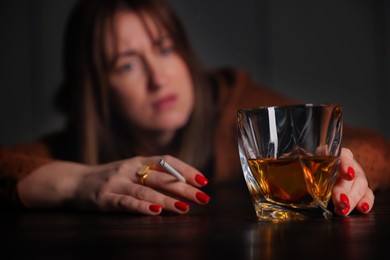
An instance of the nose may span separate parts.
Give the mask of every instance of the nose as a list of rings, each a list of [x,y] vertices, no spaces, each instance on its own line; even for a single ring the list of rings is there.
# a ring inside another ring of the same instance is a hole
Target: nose
[[[148,74],[149,78],[148,87],[150,90],[154,91],[159,89],[165,85],[167,81],[167,74],[166,72],[167,68],[157,60],[153,60],[148,62]]]

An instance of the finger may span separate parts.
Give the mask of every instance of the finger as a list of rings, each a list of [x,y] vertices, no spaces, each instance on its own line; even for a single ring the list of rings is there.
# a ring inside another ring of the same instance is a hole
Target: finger
[[[371,188],[367,189],[366,193],[361,200],[360,199],[356,207],[358,211],[362,213],[366,213],[370,212],[373,207],[375,199],[375,196],[372,190],[370,189]]]
[[[180,160],[179,159],[169,155],[165,155],[161,156],[152,157],[153,162],[148,162],[153,164],[152,168],[170,174],[170,172],[159,164],[158,162],[160,158],[164,160],[167,163],[186,179],[187,182],[197,187],[203,187],[207,185],[209,181],[208,180],[204,175],[200,173],[200,171],[186,163]]]
[[[335,207],[335,211],[341,215],[347,215],[353,210],[366,194],[369,189],[367,180],[363,170],[359,164],[355,161],[356,175],[352,181],[347,181],[343,179],[338,179],[332,191],[333,200]],[[368,206],[372,207],[372,202],[369,201]]]
[[[363,169],[359,163],[355,161],[356,175],[352,186],[350,191],[348,195],[350,197],[351,209],[356,207],[359,212],[365,213],[371,210],[374,203],[375,197],[372,190],[368,186],[368,182],[365,173]]]
[[[197,187],[203,187],[207,185],[209,181],[202,173],[195,168],[191,166],[176,158],[169,155],[163,155],[165,156],[142,157],[134,157],[130,159],[118,162],[117,161],[117,166],[119,174],[127,176],[131,175],[131,180],[137,183],[137,179],[136,173],[138,169],[145,165],[149,165],[153,169],[161,171],[169,174],[169,172],[161,166],[158,162],[160,158],[167,162],[177,171],[182,175],[183,175],[187,182]]]
[[[332,190],[332,200],[335,207],[335,213],[344,216],[348,214],[351,210],[351,204],[349,200],[348,194],[352,188],[353,182],[351,181],[355,178],[354,163],[353,155],[350,150],[346,148],[342,148],[342,151],[340,157],[340,163],[338,169],[339,177],[338,177]]]
[[[173,176],[167,174],[156,170],[150,170],[147,177],[144,181],[144,185],[157,190],[162,191],[167,194],[171,194],[177,197],[183,198],[190,201],[203,205],[207,204],[210,200],[210,196],[193,186],[186,183],[180,182]]]
[[[334,210],[336,214],[343,216],[347,215],[350,211],[351,208],[348,196],[347,195],[351,188],[352,184],[352,183],[341,178],[339,178],[336,182],[332,190],[332,199],[334,206]]]
[[[353,180],[355,175],[354,163],[354,159],[353,154],[350,150],[346,148],[342,148],[342,151],[340,157],[340,163],[339,170],[341,177],[342,177],[347,180]]]
[[[375,196],[373,192],[369,187],[366,191],[366,192],[362,198],[360,199],[355,208],[360,212],[362,213],[366,213],[370,212],[373,207],[375,199]],[[352,210],[355,207],[350,206],[346,207],[338,206],[340,207],[335,207],[335,213],[339,215],[344,216],[348,215]],[[346,194],[342,194],[341,197],[341,201],[343,197]]]
[[[356,172],[351,188],[348,194],[350,200],[351,206],[351,208],[354,208],[363,196],[365,196],[366,192],[369,188],[368,187],[368,182],[366,177],[364,171],[359,164],[359,163],[356,162],[354,166],[355,166]]]
[[[160,193],[148,187],[136,184],[129,185],[129,187],[127,190],[120,193],[107,193],[102,196],[100,200],[100,204],[102,209],[115,211],[122,211],[133,212],[150,215],[156,215],[160,213],[162,209],[180,214],[184,214],[188,212],[190,208],[188,204]]]
[[[108,211],[123,211],[137,213],[147,215],[156,215],[160,214],[162,210],[162,206],[158,204],[154,204],[149,202],[137,199],[129,196],[111,193],[109,193],[104,195],[104,196],[101,200],[101,209]]]
[[[141,185],[135,184],[134,183],[133,187],[128,187],[127,194],[138,199],[160,205],[166,210],[180,214],[183,214],[188,212],[190,208],[189,204],[178,200],[167,195],[159,192],[149,187]]]

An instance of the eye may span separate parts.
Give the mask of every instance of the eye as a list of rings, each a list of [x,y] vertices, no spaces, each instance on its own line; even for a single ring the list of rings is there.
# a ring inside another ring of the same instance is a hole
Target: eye
[[[133,69],[134,68],[134,64],[130,62],[126,63],[120,66],[119,69],[121,71],[129,71]]]
[[[162,47],[160,51],[161,55],[168,55],[174,52],[175,50],[173,46],[165,46],[167,47]]]
[[[142,69],[142,62],[140,58],[136,56],[132,56],[132,57],[123,58],[118,62],[117,66],[117,70],[120,72],[124,72],[128,73],[130,72],[132,73],[138,70]]]

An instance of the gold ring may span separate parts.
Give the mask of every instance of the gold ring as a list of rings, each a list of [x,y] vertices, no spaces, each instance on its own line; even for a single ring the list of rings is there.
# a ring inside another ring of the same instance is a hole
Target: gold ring
[[[148,175],[148,173],[150,169],[150,165],[143,165],[138,169],[137,173],[137,177],[138,176],[140,180],[140,184],[145,185],[145,181]]]

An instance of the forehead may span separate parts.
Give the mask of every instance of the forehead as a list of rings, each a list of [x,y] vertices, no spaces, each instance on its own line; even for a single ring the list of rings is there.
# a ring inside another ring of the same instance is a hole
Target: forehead
[[[132,49],[139,50],[150,46],[165,33],[165,30],[154,21],[151,16],[145,13],[137,13],[127,10],[118,11],[113,17],[111,24],[106,32],[106,45],[112,54],[112,50],[121,51],[131,48]]]

